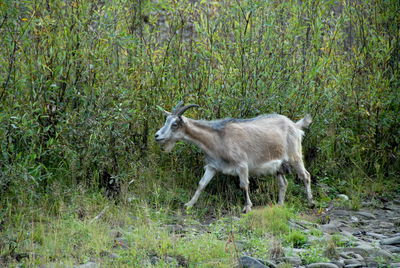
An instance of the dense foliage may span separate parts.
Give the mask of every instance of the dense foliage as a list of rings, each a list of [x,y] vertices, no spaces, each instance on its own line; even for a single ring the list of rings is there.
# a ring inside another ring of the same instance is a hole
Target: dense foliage
[[[76,0],[17,1],[5,0],[0,2],[0,196],[10,201],[26,197],[30,200],[45,194],[53,194],[55,185],[63,187],[82,185],[91,189],[106,188],[110,194],[132,191],[145,194],[148,201],[158,200],[155,196],[172,194],[162,198],[178,202],[179,206],[186,200],[201,172],[202,159],[199,151],[193,147],[179,145],[171,155],[162,154],[151,138],[164,119],[156,105],[169,109],[180,100],[201,105],[202,109],[188,113],[192,118],[251,117],[263,113],[283,113],[294,120],[309,112],[315,121],[306,135],[304,144],[306,163],[316,182],[344,188],[358,180],[361,184],[394,180],[399,177],[400,108],[400,53],[400,2],[396,0],[334,1],[317,0],[301,1],[159,1],[137,0],[98,1]],[[224,192],[223,178],[209,187]],[[164,186],[167,190],[155,191]]]

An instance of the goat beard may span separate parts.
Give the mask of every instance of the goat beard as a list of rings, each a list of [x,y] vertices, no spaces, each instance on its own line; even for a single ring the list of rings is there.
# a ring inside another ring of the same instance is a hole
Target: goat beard
[[[176,143],[176,141],[168,141],[170,142],[166,142],[163,147],[164,147],[163,150],[164,148],[164,152],[168,153],[171,152],[174,147]]]

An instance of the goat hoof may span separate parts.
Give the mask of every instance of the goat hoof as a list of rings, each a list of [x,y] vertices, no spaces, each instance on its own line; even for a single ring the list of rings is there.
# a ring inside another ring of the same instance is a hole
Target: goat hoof
[[[309,200],[309,207],[313,209],[314,207],[315,209],[316,205],[315,201],[311,200],[310,202]]]
[[[189,201],[188,203],[185,203],[184,206],[186,209],[191,209],[193,207],[193,203],[192,205]]]
[[[242,213],[246,214],[250,212],[251,211],[251,207],[249,206],[245,206],[242,211]]]

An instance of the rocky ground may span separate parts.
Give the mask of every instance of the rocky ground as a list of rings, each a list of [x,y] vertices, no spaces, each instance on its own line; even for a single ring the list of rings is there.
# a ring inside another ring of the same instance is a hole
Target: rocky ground
[[[357,211],[349,209],[346,204],[348,197],[342,196],[344,202],[333,202],[325,210],[312,211],[289,221],[291,230],[295,230],[306,236],[307,242],[315,251],[316,262],[304,257],[310,252],[310,246],[301,245],[297,247],[293,246],[281,245],[276,256],[271,255],[270,259],[263,259],[255,258],[251,251],[240,249],[242,241],[237,241],[238,257],[237,267],[263,268],[268,267],[304,267],[313,268],[317,267],[336,268],[375,267],[400,267],[400,199],[386,200],[379,202],[363,202],[361,208]],[[213,223],[217,222],[217,219],[213,218],[202,223],[192,224],[180,220],[176,223],[159,226],[172,234],[178,236],[185,236],[193,232],[198,233],[211,232]],[[150,253],[148,263],[143,263],[143,266],[159,266],[164,263],[168,263],[170,267],[197,267],[182,256],[159,255],[155,253]],[[120,250],[128,250],[130,246],[128,240],[121,231],[116,231],[113,235],[115,239],[115,247]],[[96,259],[76,267],[101,267]],[[120,258],[120,253],[107,253],[109,258],[116,259]],[[232,216],[233,221],[240,222],[240,217]],[[40,267],[53,267],[50,265],[43,265]],[[318,245],[322,246],[318,250]]]
[[[255,259],[249,256],[243,256],[241,259],[243,267],[254,267],[258,268],[267,267],[277,267],[281,262],[289,263],[294,267],[307,267],[311,268],[320,267],[332,268],[377,267],[400,267],[400,199],[389,201],[386,200],[379,205],[368,202],[363,202],[363,208],[357,211],[353,211],[345,208],[331,206],[327,208],[325,212],[321,213],[320,219],[323,224],[317,224],[302,220],[291,222],[292,227],[299,229],[308,234],[309,241],[316,240],[324,240],[329,241],[333,235],[343,239],[341,247],[332,247],[328,253],[330,261],[322,263],[321,262],[303,265],[300,255],[306,250],[302,248],[285,248],[285,252],[291,252],[290,257],[282,257],[274,262]],[[309,230],[317,228],[323,232],[322,236],[313,236]]]

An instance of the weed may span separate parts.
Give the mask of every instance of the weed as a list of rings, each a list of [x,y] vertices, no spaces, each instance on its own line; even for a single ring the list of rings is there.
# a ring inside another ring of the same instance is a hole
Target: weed
[[[286,235],[284,237],[285,242],[289,245],[296,248],[301,248],[305,246],[308,241],[307,236],[303,233],[300,231],[296,230],[292,230]]]
[[[323,249],[319,247],[311,247],[305,252],[300,253],[301,258],[302,260],[305,264],[309,264],[319,262],[328,262],[329,260],[328,258],[324,257],[323,256]]]

